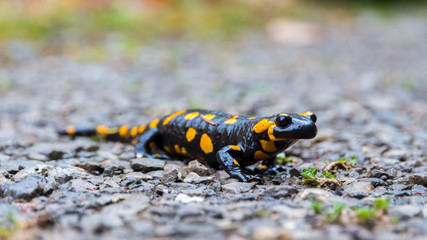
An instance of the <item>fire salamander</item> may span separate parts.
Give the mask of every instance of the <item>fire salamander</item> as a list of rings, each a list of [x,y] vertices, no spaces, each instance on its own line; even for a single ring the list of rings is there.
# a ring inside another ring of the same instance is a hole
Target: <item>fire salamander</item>
[[[138,143],[136,145],[136,156],[140,158],[144,157],[170,159],[175,158],[197,159],[217,169],[221,167],[233,177],[237,178],[244,182],[254,180],[264,182],[260,174],[252,175],[244,167],[260,161],[259,168],[266,169],[274,167],[276,155],[292,145],[300,139],[308,139],[316,137],[317,129],[315,123],[317,119],[315,114],[308,112],[301,114],[293,114],[281,113],[266,117],[247,117],[206,110],[194,110],[182,110],[162,118],[153,120],[149,124],[132,127],[123,126],[116,128],[109,128],[103,125],[90,129],[77,129],[72,126],[58,132],[62,135],[81,136],[101,135],[106,140]]]

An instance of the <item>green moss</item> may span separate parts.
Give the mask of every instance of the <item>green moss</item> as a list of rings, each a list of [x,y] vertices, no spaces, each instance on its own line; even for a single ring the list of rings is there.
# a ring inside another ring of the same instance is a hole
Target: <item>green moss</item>
[[[9,211],[4,214],[4,221],[3,219],[0,223],[0,238],[3,238],[10,237],[18,228],[14,215],[12,211]]]
[[[376,211],[374,209],[367,207],[363,207],[356,210],[356,216],[361,220],[364,222],[371,221],[375,220],[376,216]]]
[[[313,201],[315,202],[312,202],[310,207],[318,214],[320,214],[322,212],[323,208],[323,204],[319,202]]]

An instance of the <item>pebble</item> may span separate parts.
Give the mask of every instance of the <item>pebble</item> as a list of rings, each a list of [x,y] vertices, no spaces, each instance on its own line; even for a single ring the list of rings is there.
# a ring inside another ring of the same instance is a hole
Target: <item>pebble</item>
[[[197,160],[193,160],[188,163],[188,166],[189,170],[199,175],[200,176],[207,176],[211,174],[209,168],[208,168],[204,165],[198,161]]]
[[[243,193],[247,192],[252,189],[255,185],[257,183],[251,182],[247,183],[243,182],[233,182],[231,183],[225,184],[221,186],[222,191],[235,194]]]
[[[345,191],[348,195],[348,196],[360,199],[365,197],[368,196],[371,191],[373,191],[373,187],[370,182],[353,182],[344,187],[344,193]]]
[[[150,175],[139,172],[131,172],[121,176],[122,182],[120,183],[124,186],[128,186],[128,185],[142,180],[143,181],[152,180],[154,177]]]
[[[9,196],[16,199],[23,199],[28,201],[43,194],[46,182],[44,178],[38,175],[33,175],[29,176],[16,183],[9,182],[1,186],[2,196],[5,197]]]
[[[416,217],[421,217],[422,215],[422,209],[420,206],[412,205],[403,205],[399,206],[395,206],[389,209],[389,215],[398,217],[402,220],[405,220],[410,219]]]
[[[200,176],[196,173],[194,172],[190,172],[184,179],[183,181],[186,183],[192,183],[194,184],[203,183],[207,184],[213,181],[213,178],[209,176]]]
[[[145,173],[150,176],[151,176],[155,179],[163,179],[163,178],[165,174],[166,173],[162,170],[158,170],[156,171],[152,171]]]
[[[135,171],[141,171],[145,173],[152,171],[159,170],[163,170],[163,169],[165,165],[165,161],[157,159],[143,158],[135,158],[137,159],[132,159],[130,163],[131,164],[131,168]]]
[[[319,202],[324,203],[328,203],[331,199],[333,196],[334,195],[330,192],[322,189],[308,188],[309,189],[305,189],[298,193],[297,197],[296,197],[295,201],[300,201],[310,199],[310,200]]]
[[[97,187],[89,182],[81,179],[73,179],[68,182],[68,185],[72,187],[72,189],[76,192],[82,192],[93,191],[98,188]]]

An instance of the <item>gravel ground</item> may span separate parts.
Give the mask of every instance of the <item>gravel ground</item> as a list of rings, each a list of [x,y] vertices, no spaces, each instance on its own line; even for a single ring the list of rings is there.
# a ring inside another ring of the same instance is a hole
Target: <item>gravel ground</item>
[[[104,61],[80,62],[69,56],[46,56],[29,43],[11,42],[4,46],[1,56],[3,63],[0,67],[1,92],[0,99],[0,236],[16,239],[116,239],[120,238],[251,239],[426,239],[427,235],[427,160],[427,83],[427,44],[427,18],[403,17],[385,20],[366,15],[349,22],[319,26],[320,33],[312,44],[307,46],[292,46],[272,43],[264,33],[256,33],[230,43],[203,43],[189,40],[171,41],[157,41],[137,49],[132,56],[122,54],[122,44],[119,37],[107,42],[109,53]],[[133,146],[119,143],[93,141],[83,138],[72,139],[57,136],[55,131],[70,124],[79,126],[140,124],[173,111],[192,107],[200,107],[243,115],[267,115],[278,112],[303,112],[310,110],[317,114],[319,132],[316,139],[301,141],[286,152],[282,175],[265,175],[265,185],[238,182],[223,171],[208,168],[196,161],[184,162],[134,158]],[[319,169],[316,178],[311,181],[301,176],[303,169]],[[328,178],[320,175],[324,170],[337,176]]]

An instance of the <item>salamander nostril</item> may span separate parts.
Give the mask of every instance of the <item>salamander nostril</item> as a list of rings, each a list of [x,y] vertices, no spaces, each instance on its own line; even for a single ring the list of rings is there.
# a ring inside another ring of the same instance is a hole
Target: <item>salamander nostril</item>
[[[310,115],[310,118],[313,122],[314,124],[317,120],[317,116],[315,114],[311,114],[313,115]]]
[[[285,127],[291,123],[292,123],[292,117],[291,117],[287,115],[278,115],[276,118],[276,122],[275,120],[276,126],[282,127]]]

